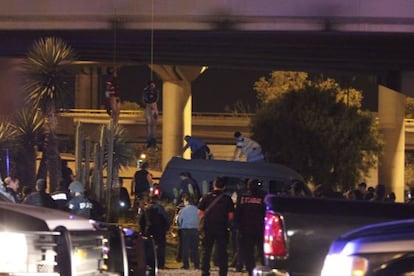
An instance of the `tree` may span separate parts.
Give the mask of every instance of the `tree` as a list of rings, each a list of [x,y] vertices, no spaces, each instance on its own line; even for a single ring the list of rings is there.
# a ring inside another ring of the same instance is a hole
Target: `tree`
[[[34,43],[27,53],[27,57],[24,69],[24,74],[27,80],[25,87],[25,91],[27,91],[27,103],[36,109],[39,108],[45,116],[45,132],[42,150],[43,154],[38,174],[38,178],[46,178],[49,171],[50,189],[53,191],[61,177],[61,168],[56,131],[57,124],[56,115],[60,108],[63,104],[65,96],[69,91],[69,82],[74,74],[71,66],[75,59],[74,51],[62,39],[54,37],[47,37],[40,39]]]
[[[23,185],[35,187],[34,186],[36,179],[36,172],[37,146],[41,139],[43,132],[43,124],[44,122],[43,117],[37,110],[25,108],[14,114],[11,123],[11,128],[15,134],[14,143],[16,151],[15,158],[19,165],[16,169],[17,171],[17,175]]]
[[[1,157],[5,157],[4,159],[2,158],[1,159],[5,160],[8,158],[6,157],[7,153],[8,149],[12,147],[11,141],[13,141],[15,136],[15,133],[11,127],[10,119],[6,116],[2,116],[0,119],[0,151]],[[2,165],[0,171],[1,174],[0,177],[4,177],[8,176],[6,174],[11,172],[4,168],[7,166],[2,161]],[[11,161],[10,160],[10,159],[6,161],[7,162]],[[11,170],[13,170],[12,167]],[[10,166],[13,167],[15,166]]]
[[[308,73],[303,72],[285,71],[273,71],[268,78],[262,77],[256,82],[254,84],[254,89],[257,93],[257,97],[262,103],[266,103],[271,100],[280,98],[286,93],[288,93],[292,91],[301,90],[309,86],[315,86],[322,90],[335,90],[337,101],[341,101],[350,106],[355,106],[359,108],[361,107],[362,97],[362,92],[350,87],[346,88],[342,88],[333,78],[325,78],[322,76],[316,76],[310,79]]]
[[[329,84],[326,86],[309,84],[300,89],[294,90],[268,101],[257,113],[252,122],[252,130],[254,138],[262,145],[268,161],[281,163],[293,168],[303,175],[306,181],[313,183],[326,185],[335,189],[342,189],[353,188],[375,162],[375,157],[379,154],[381,146],[378,140],[378,134],[374,125],[375,119],[368,113],[360,111],[356,105],[349,106],[337,97],[338,89]]]

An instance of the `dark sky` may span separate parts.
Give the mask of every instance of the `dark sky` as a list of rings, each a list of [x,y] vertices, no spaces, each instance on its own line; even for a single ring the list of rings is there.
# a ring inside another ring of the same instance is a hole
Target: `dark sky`
[[[233,107],[237,101],[242,101],[244,106],[248,106],[254,110],[256,103],[256,94],[253,89],[254,82],[263,76],[268,77],[271,71],[239,69],[209,68],[192,83],[193,107],[193,112],[222,112],[226,111],[226,107]],[[147,66],[132,66],[122,68],[119,76],[120,80],[122,100],[133,101],[139,103],[142,91],[150,78],[150,72]],[[344,87],[349,84],[353,87],[364,91],[363,107],[376,112],[378,103],[377,96],[377,88],[376,79],[372,75],[359,73],[357,74],[350,73],[346,75],[342,74],[330,74]],[[159,89],[162,90],[162,82],[153,74]],[[351,82],[349,79],[349,75],[356,75]],[[323,75],[328,76],[328,74]]]

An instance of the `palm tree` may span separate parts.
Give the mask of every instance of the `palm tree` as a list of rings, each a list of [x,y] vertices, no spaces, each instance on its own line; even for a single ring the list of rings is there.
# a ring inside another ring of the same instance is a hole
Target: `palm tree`
[[[38,177],[46,178],[49,171],[50,187],[53,192],[61,176],[61,168],[56,131],[57,124],[56,115],[60,108],[63,104],[65,96],[69,91],[69,82],[74,74],[71,66],[75,60],[75,54],[71,47],[66,44],[62,39],[54,37],[47,37],[40,39],[34,43],[27,53],[27,58],[24,73],[27,80],[25,87],[27,93],[27,101],[32,107],[40,109],[45,116],[43,151],[42,158],[38,173]]]
[[[119,171],[129,166],[134,160],[136,151],[135,147],[131,144],[127,143],[126,137],[127,137],[125,128],[123,128],[118,125],[113,130],[113,140],[111,138],[111,128],[107,127],[105,130],[105,141],[103,167],[109,172],[109,169],[112,169],[112,173],[107,174],[112,179],[107,179],[107,191],[106,196],[107,216],[107,221],[110,222],[117,221],[119,214],[118,204],[119,200],[119,187],[116,187],[116,189],[112,189],[113,185],[113,181],[118,179]],[[109,163],[110,154],[112,154],[112,168],[108,168]],[[111,140],[113,141],[113,152],[109,152],[110,147],[109,147]]]
[[[5,117],[1,117],[0,120],[0,149],[1,155],[2,157],[6,155],[6,151],[11,148],[11,144],[10,142],[12,141],[15,134],[11,126],[9,118]],[[10,171],[4,170],[4,167],[2,167],[0,171],[1,172],[1,176],[5,177],[7,173],[10,173]],[[4,166],[6,164],[1,164]]]
[[[44,116],[37,110],[29,108],[25,108],[13,115],[11,127],[15,135],[16,155],[15,155],[20,165],[18,168],[18,175],[22,183],[26,185],[34,186],[36,178],[36,167],[37,149],[36,147],[41,139],[43,132]],[[20,171],[21,167],[25,170]]]

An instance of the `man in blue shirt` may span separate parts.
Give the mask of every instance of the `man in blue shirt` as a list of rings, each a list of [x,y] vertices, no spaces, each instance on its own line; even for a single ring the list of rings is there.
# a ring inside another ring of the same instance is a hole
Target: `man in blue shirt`
[[[198,225],[199,221],[198,212],[198,208],[192,203],[192,198],[185,194],[184,193],[183,198],[184,208],[179,211],[177,222],[181,232],[182,246],[182,253],[183,269],[189,269],[189,257],[193,263],[195,269],[199,269],[199,255],[198,246],[199,242],[198,231]]]
[[[186,145],[184,146],[182,150],[181,155],[189,148],[191,149],[191,159],[211,159],[211,153],[209,148],[206,144],[205,142],[200,139],[187,135],[184,138],[185,142],[186,140]]]

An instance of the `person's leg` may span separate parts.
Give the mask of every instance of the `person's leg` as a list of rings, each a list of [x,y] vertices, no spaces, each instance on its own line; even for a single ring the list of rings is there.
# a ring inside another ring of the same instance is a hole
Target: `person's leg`
[[[198,229],[191,229],[189,234],[190,238],[190,246],[189,244],[191,260],[194,265],[195,270],[196,269],[199,269],[199,262],[200,264],[199,255],[199,251],[198,246],[199,242],[198,233]]]
[[[185,269],[189,269],[189,256],[190,250],[191,234],[189,231],[189,229],[182,229],[181,232],[182,243],[181,246],[183,268]]]
[[[246,266],[247,272],[248,270],[249,275],[252,275],[252,272],[255,265],[255,259],[254,248],[255,242],[254,237],[246,235],[241,234],[240,241],[240,250],[242,258]]]
[[[165,257],[166,241],[165,232],[164,235],[162,234],[155,236],[154,235],[154,240],[156,244],[157,249],[156,249],[158,265],[159,268],[164,268],[165,266]]]
[[[208,276],[211,274],[209,273],[210,267],[210,262],[213,244],[214,242],[214,237],[209,233],[204,233],[204,235],[202,239],[202,263],[201,267],[202,271],[202,276]]]
[[[228,234],[226,233],[219,233],[221,234],[217,235],[216,241],[216,248],[218,256],[219,274],[221,276],[226,276],[228,271],[228,256],[227,252]]]

